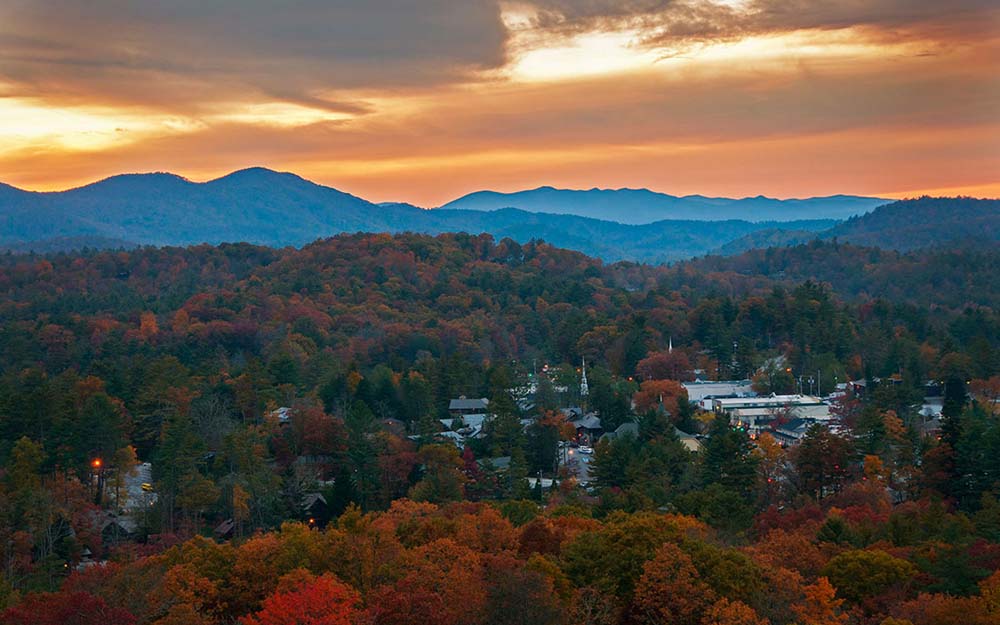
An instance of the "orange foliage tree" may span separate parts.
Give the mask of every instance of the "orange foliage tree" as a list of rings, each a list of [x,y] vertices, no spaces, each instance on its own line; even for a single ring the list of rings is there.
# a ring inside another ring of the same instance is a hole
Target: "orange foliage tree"
[[[676,625],[698,625],[708,608],[714,603],[715,593],[700,577],[690,557],[674,544],[666,543],[656,553],[653,559],[646,563],[641,577],[636,587],[633,608],[635,615],[639,622],[650,624],[669,623]]]
[[[440,539],[409,551],[402,559],[402,576],[397,582],[374,590],[368,599],[368,617],[375,625],[409,625],[413,623],[424,625],[461,625],[478,622],[486,605],[486,592],[480,555],[449,539]]]
[[[710,607],[706,612],[702,621],[702,625],[768,625],[767,619],[761,617],[749,606],[739,601],[732,601],[722,598]]]
[[[840,613],[839,609],[844,600],[836,598],[836,590],[825,577],[820,577],[815,583],[804,587],[805,599],[801,604],[794,607],[794,611],[802,625],[842,625],[847,622],[847,615]]]
[[[276,592],[264,600],[261,611],[240,621],[245,625],[350,625],[356,614],[359,597],[355,591],[331,574],[326,574],[316,577],[300,569],[296,574],[287,576]]]
[[[635,409],[639,414],[662,407],[666,411],[672,415],[678,415],[678,402],[682,400],[687,401],[688,397],[687,392],[680,383],[675,380],[646,380],[641,383],[640,390],[634,395]]]

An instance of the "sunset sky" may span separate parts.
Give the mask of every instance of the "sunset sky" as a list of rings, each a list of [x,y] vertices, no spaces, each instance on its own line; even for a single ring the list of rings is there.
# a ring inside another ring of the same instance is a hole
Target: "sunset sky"
[[[476,189],[516,190],[545,184],[563,187],[643,187],[674,194],[806,196],[848,193],[901,197],[925,193],[1000,197],[1000,4],[993,0],[546,0],[515,2],[472,0],[259,1],[255,0],[0,0],[0,181],[30,190],[63,189],[122,172],[170,171],[200,181],[254,165],[292,172],[375,201],[400,200],[431,207]]]

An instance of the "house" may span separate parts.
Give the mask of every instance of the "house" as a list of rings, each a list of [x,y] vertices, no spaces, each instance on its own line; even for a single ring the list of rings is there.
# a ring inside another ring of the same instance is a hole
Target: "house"
[[[584,415],[583,409],[577,406],[572,407],[562,408],[558,410],[567,420],[572,421]]]
[[[234,519],[227,519],[214,528],[213,533],[216,538],[220,540],[225,540],[233,537],[236,526]]]
[[[482,430],[485,422],[488,419],[489,415],[484,413],[469,413],[461,416],[462,425],[456,429],[461,432],[464,428],[468,428],[474,431]]]
[[[610,441],[624,437],[632,437],[637,438],[639,433],[639,424],[633,421],[620,424],[613,432],[607,432],[600,437],[600,440],[605,440]]]
[[[89,518],[93,528],[99,530],[104,545],[116,545],[134,539],[139,533],[139,524],[129,516],[116,514],[110,511],[100,510],[90,514]]]
[[[942,417],[941,416],[943,407],[943,397],[925,397],[918,412],[924,421]]]
[[[442,441],[449,441],[456,445],[456,447],[460,450],[464,449],[466,445],[466,437],[458,432],[450,431],[442,431],[433,435],[435,439],[438,439]],[[409,436],[410,439],[417,440],[421,437],[417,435]]]
[[[280,425],[286,425],[290,423],[291,417],[291,409],[288,407],[281,407],[269,413],[269,417],[270,416],[276,419]]]
[[[307,519],[310,526],[325,526],[330,517],[330,511],[326,498],[320,493],[314,492],[305,494],[300,503],[301,509],[303,514]]]
[[[109,521],[102,529],[101,533],[102,539],[102,543],[106,545],[116,545],[134,539],[137,535],[139,531],[138,525],[132,518],[125,516],[118,516]]]
[[[595,412],[591,412],[570,421],[576,430],[577,434],[577,440],[581,442],[590,443],[597,440],[604,432],[600,419]]]
[[[785,446],[789,446],[797,444],[803,438],[810,427],[819,421],[815,419],[807,418],[796,418],[776,427],[770,431],[775,440]]]
[[[550,489],[554,487],[555,481],[551,478],[540,478],[529,476],[526,478],[530,488],[532,489],[536,488],[536,484],[540,483],[542,489]]]
[[[449,407],[449,413],[454,416],[478,413],[484,413],[488,411],[489,400],[486,398],[477,398],[469,399],[464,396],[450,400]]]
[[[484,425],[489,415],[485,414],[467,414],[465,415],[459,415],[453,418],[447,418],[438,420],[446,429],[434,435],[437,437],[444,438],[451,440],[460,448],[464,448],[466,439],[479,438],[482,436]],[[411,436],[410,438],[415,440],[417,437]]]
[[[701,441],[697,436],[682,431],[674,427],[675,434],[688,451],[695,453],[702,451],[703,445]]]

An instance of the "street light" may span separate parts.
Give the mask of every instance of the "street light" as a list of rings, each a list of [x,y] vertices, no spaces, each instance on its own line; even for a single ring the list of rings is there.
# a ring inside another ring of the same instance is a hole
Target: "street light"
[[[99,457],[92,460],[91,465],[97,477],[97,485],[95,497],[95,504],[100,505],[102,504],[103,486],[103,480],[102,461]]]

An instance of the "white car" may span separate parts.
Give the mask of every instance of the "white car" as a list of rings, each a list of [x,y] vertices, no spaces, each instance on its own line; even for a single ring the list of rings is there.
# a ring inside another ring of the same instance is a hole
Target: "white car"
[[[589,455],[594,453],[594,451],[592,447],[586,446],[581,446],[579,449],[580,453]]]

